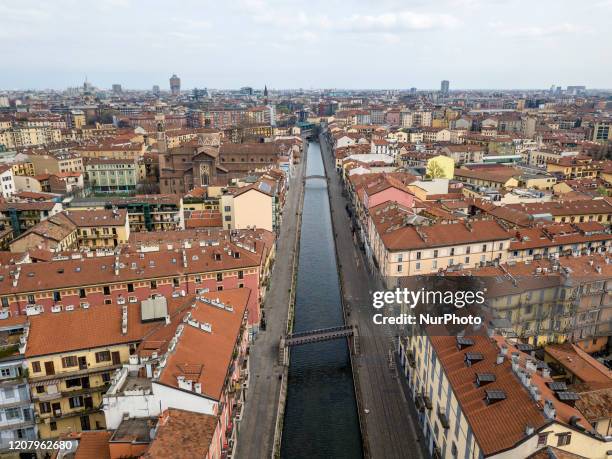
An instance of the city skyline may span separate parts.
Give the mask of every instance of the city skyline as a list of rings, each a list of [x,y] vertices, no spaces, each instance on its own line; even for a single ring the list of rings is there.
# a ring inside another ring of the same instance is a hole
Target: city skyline
[[[447,0],[431,5],[421,1],[401,2],[390,0],[375,3],[362,1],[352,5],[349,12],[341,2],[314,2],[306,9],[302,3],[268,0],[244,0],[226,5],[184,3],[180,9],[162,2],[154,2],[144,8],[141,2],[126,0],[107,0],[90,5],[67,1],[40,6],[26,1],[14,5],[0,4],[0,12],[6,20],[0,35],[5,62],[0,68],[0,87],[4,89],[62,89],[80,84],[86,75],[94,85],[105,88],[119,82],[124,88],[147,89],[156,84],[168,90],[168,78],[174,73],[182,77],[182,87],[238,88],[242,86],[285,88],[436,88],[443,79],[451,80],[451,89],[545,89],[552,85],[585,85],[589,88],[609,89],[612,63],[604,59],[595,43],[610,42],[612,33],[604,22],[612,8],[612,1],[599,1],[568,14],[569,9],[548,1],[533,4],[519,0],[506,3],[474,0]],[[387,70],[373,72],[371,68]]]

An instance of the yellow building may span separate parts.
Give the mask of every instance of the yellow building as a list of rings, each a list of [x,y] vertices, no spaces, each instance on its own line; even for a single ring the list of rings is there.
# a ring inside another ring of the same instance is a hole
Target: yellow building
[[[566,179],[585,178],[593,178],[598,175],[600,168],[597,164],[593,163],[592,157],[580,156],[576,156],[572,157],[566,157],[561,159],[557,162],[547,162],[547,171],[551,173],[561,173]]]
[[[30,161],[22,161],[12,164],[13,174],[17,176],[26,176],[33,177],[35,174],[34,164]]]
[[[79,248],[113,248],[117,246],[128,242],[130,234],[130,227],[126,209],[109,210],[105,209],[99,209],[97,210],[67,210],[63,213],[76,227]]]
[[[27,364],[39,435],[41,439],[56,438],[66,433],[105,428],[105,418],[101,410],[102,396],[110,382],[112,373],[129,361],[129,357],[144,333],[152,325],[142,323],[139,304],[127,305],[95,305],[90,308],[81,306],[64,307],[64,311],[42,313],[30,317],[26,353]]]

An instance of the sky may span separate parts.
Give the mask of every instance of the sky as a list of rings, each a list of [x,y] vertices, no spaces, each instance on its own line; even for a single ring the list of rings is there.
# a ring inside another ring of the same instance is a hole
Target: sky
[[[442,79],[449,79],[452,89],[496,88],[505,89],[548,88],[552,85],[585,85],[589,88],[612,88],[612,0],[375,0],[196,0],[51,0],[0,0],[0,89],[61,89],[82,84],[86,77],[95,87],[108,88],[115,82],[128,89],[149,89],[156,84],[168,90],[170,77],[174,72],[182,79],[182,88],[237,88],[244,86],[276,88],[376,88],[438,88]]]

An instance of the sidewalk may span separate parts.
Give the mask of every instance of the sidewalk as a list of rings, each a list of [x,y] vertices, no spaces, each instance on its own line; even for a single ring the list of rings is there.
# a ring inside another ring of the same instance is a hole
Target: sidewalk
[[[360,347],[361,354],[354,359],[354,375],[358,380],[361,391],[363,408],[369,411],[365,415],[365,427],[364,438],[371,458],[423,458],[427,457],[419,441],[418,424],[412,416],[413,409],[406,397],[398,377],[396,367],[390,365],[390,359],[394,361],[393,351],[396,347],[393,329],[372,324],[371,292],[382,289],[382,284],[372,279],[368,271],[361,253],[354,243],[350,228],[350,222],[345,208],[346,200],[342,195],[342,184],[333,163],[328,146],[323,140],[321,147],[329,178],[329,192],[332,204],[332,214],[336,235],[336,244],[340,263],[339,268],[344,290],[345,299],[349,312],[348,323],[359,327]]]
[[[242,420],[240,424],[236,455],[237,459],[262,459],[271,457],[280,385],[280,378],[283,368],[278,365],[278,355],[279,339],[285,332],[289,301],[289,292],[292,276],[292,266],[299,200],[303,188],[302,177],[304,172],[303,161],[296,168],[296,172],[290,183],[290,188],[283,213],[283,218],[280,235],[277,240],[276,255],[270,286],[265,301],[266,330],[259,332],[255,342],[250,349],[249,361],[250,373],[247,399]]]

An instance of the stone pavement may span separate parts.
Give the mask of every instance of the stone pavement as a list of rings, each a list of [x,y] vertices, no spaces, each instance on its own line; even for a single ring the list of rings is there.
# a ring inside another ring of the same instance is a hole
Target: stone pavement
[[[349,310],[348,323],[359,326],[360,348],[360,355],[353,360],[355,366],[354,373],[358,379],[361,395],[365,432],[364,438],[367,456],[375,459],[408,458],[427,458],[417,432],[419,428],[413,403],[407,399],[398,377],[392,350],[396,347],[393,328],[373,324],[372,319],[373,308],[371,301],[371,291],[383,289],[382,284],[372,278],[368,271],[362,254],[353,241],[350,223],[345,207],[347,201],[342,195],[342,182],[336,171],[329,147],[323,137],[321,147],[329,178],[328,183],[332,206],[332,216],[336,233],[336,241],[345,300]]]
[[[294,245],[297,228],[297,213],[303,186],[304,160],[297,166],[295,176],[291,180],[288,194],[284,210],[280,236],[277,240],[275,265],[272,273],[270,286],[265,301],[266,331],[260,331],[254,343],[251,347],[249,359],[250,375],[247,399],[239,429],[236,457],[240,459],[266,459],[271,456],[280,386],[280,379],[283,369],[278,363],[278,350],[280,338],[285,332],[289,301],[289,290],[291,286]],[[307,155],[305,146],[303,156]]]

